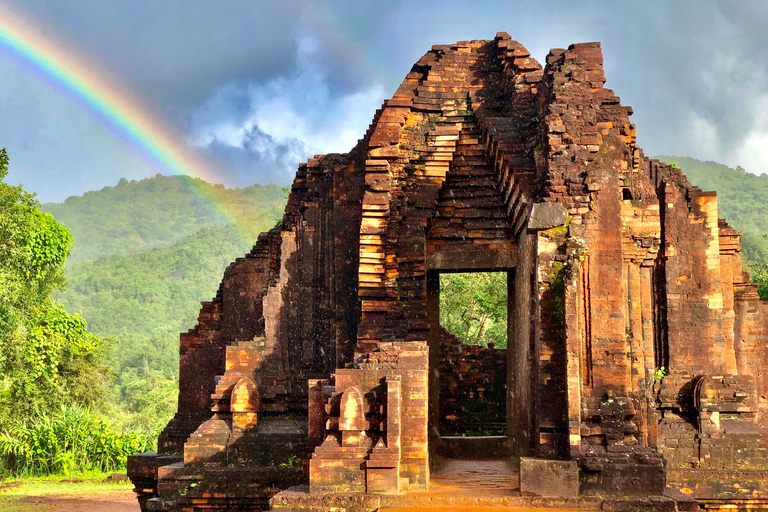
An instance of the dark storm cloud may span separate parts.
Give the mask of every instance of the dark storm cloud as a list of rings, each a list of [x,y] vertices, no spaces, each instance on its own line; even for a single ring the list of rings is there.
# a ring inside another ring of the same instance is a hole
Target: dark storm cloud
[[[542,62],[548,50],[579,42],[602,41],[608,86],[621,96],[623,103],[634,107],[640,145],[651,155],[664,153],[716,160],[758,173],[768,171],[768,92],[766,64],[768,59],[768,2],[752,0],[725,1],[705,0],[665,1],[553,0],[546,2],[457,2],[446,0],[438,11],[430,4],[403,3],[392,27],[396,51],[415,60],[430,44],[451,42],[458,39],[489,38],[498,30],[503,30],[522,43]]]
[[[378,85],[349,93],[332,85],[329,71],[318,58],[321,50],[320,41],[305,34],[297,39],[296,54],[297,68],[289,74],[275,76],[263,83],[245,82],[234,82],[220,88],[201,106],[188,115],[189,142],[222,162],[239,162],[235,177],[231,176],[231,184],[246,184],[271,178],[283,183],[290,181],[298,164],[315,154],[347,151],[353,147],[371,116],[383,99],[383,89]],[[252,164],[248,173],[243,171],[249,158]]]
[[[307,149],[302,141],[294,138],[280,141],[262,131],[255,126],[244,134],[242,147],[234,147],[215,138],[206,146],[206,154],[219,166],[230,170],[228,177],[232,186],[246,186],[257,181],[261,183],[289,183],[294,174],[287,169],[293,169],[306,153]]]
[[[267,2],[244,0],[209,2],[134,0],[128,1],[0,0],[25,16],[48,25],[65,47],[87,54],[148,102],[156,113],[185,133],[189,143],[219,162],[224,182],[231,184],[289,180],[297,163],[316,153],[348,150],[364,131],[383,97],[391,95],[414,61],[432,46],[464,39],[488,39],[502,29],[524,44],[542,61],[549,48],[587,41],[602,41],[608,82],[625,104],[634,106],[640,144],[649,155],[664,153],[716,160],[757,173],[768,169],[768,55],[768,2],[747,0],[645,1],[453,1],[307,1]],[[27,168],[55,167],[61,156],[44,149],[81,143],[98,137],[68,138],[67,131],[33,130],[21,109],[14,107],[3,113],[0,136],[13,141],[12,156],[29,143]],[[24,95],[30,77],[0,82],[0,105],[17,102],[1,96]],[[36,111],[65,112],[61,99],[35,97]],[[94,176],[112,172],[115,183],[122,175],[121,167],[94,164],[81,170]],[[41,144],[35,133],[62,138],[55,144]],[[110,161],[110,152],[90,160]],[[79,129],[83,134],[100,128],[96,125]],[[132,164],[131,173],[142,172]]]
[[[42,21],[53,28],[66,46],[79,49],[125,80],[130,87],[157,105],[177,104],[190,105],[203,100],[213,85],[230,79],[264,73],[268,74],[278,72],[290,66],[291,40],[285,29],[290,23],[288,10],[277,7],[278,2],[259,3],[261,14],[244,7],[251,2],[190,2],[171,0],[161,2],[138,0],[127,2],[106,2],[99,0],[79,0],[75,3],[39,1],[7,2],[26,17]]]

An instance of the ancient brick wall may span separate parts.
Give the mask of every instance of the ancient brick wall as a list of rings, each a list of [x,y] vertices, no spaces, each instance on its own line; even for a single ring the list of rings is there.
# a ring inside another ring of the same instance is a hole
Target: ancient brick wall
[[[440,429],[442,435],[506,435],[506,401],[507,355],[505,350],[475,345],[464,345],[458,338],[443,330],[443,340],[440,351],[439,370],[439,399]]]
[[[387,101],[371,139],[366,166],[366,188],[361,238],[360,294],[363,310],[358,337],[358,352],[365,352],[382,339],[424,339],[430,335],[424,282],[426,271],[424,251],[473,251],[511,252],[515,249],[510,227],[523,221],[526,203],[522,189],[531,189],[534,173],[533,155],[526,154],[531,128],[523,129],[509,117],[526,115],[535,103],[533,83],[541,76],[540,67],[523,47],[506,36],[499,36],[494,42],[476,41],[437,46],[418,61],[391,100]],[[516,76],[508,84],[503,78],[510,75]]]
[[[604,85],[599,47],[590,43],[550,52],[545,70],[546,87],[541,90],[543,152],[548,158],[537,160],[544,201],[556,201],[567,208],[571,218],[565,231],[539,232],[538,266],[539,284],[538,329],[539,387],[554,373],[546,366],[566,338],[567,361],[556,365],[565,400],[541,388],[538,400],[566,401],[568,437],[572,454],[581,454],[588,477],[584,489],[613,487],[630,491],[621,476],[598,469],[630,447],[638,453],[657,446],[672,465],[748,469],[762,463],[764,452],[745,449],[761,428],[753,422],[759,410],[751,374],[759,377],[762,352],[741,343],[741,331],[751,340],[763,339],[764,330],[754,321],[762,306],[746,298],[740,306],[742,276],[737,234],[718,218],[716,195],[691,186],[680,170],[648,160],[635,145],[634,126],[628,122],[628,111]],[[696,403],[701,376],[711,375],[719,397],[715,412],[703,412]],[[746,371],[738,370],[743,345],[760,361]],[[560,269],[566,269],[566,288],[562,298],[557,297],[559,280],[555,277]],[[658,479],[658,464],[643,470],[645,478]],[[565,308],[564,334],[559,337],[561,302]],[[543,448],[547,441],[544,430],[539,434]],[[546,419],[537,422],[543,430]],[[562,412],[554,420],[564,421]]]
[[[723,339],[722,314],[723,301],[720,278],[720,262],[716,197],[714,193],[704,193],[692,188],[676,185],[670,179],[664,189],[664,247],[667,290],[667,324],[670,367],[676,364],[689,368],[691,373],[720,374],[726,371],[725,343]],[[689,342],[692,333],[696,333],[697,343],[693,344]]]
[[[768,364],[768,311],[768,303],[759,300],[756,290],[757,286],[747,282],[747,276],[741,272],[737,272],[741,277],[739,283],[734,283],[734,308],[735,312],[734,329],[734,343],[738,373],[753,376],[755,380],[757,398],[759,406],[759,419],[761,424],[765,424],[766,416],[768,412],[768,372],[764,371]]]
[[[534,377],[537,373],[536,348],[535,325],[538,297],[536,282],[538,276],[535,265],[537,235],[522,234],[519,239],[518,254],[518,266],[515,273],[514,288],[510,291],[513,307],[515,326],[508,337],[507,380],[507,424],[508,434],[513,438],[516,453],[520,455],[533,454],[538,443],[538,435],[536,419],[538,408]]]
[[[580,295],[572,298],[585,312],[580,321],[577,310],[566,328],[561,308],[538,307],[542,328],[540,354],[549,359],[550,370],[543,377],[551,380],[550,400],[562,404],[556,415],[548,419],[553,436],[552,442],[579,447],[582,432],[575,430],[584,410],[584,429],[588,436],[600,431],[594,420],[599,417],[600,401],[608,390],[630,402],[630,362],[627,358],[625,305],[618,298],[625,288],[622,234],[621,197],[629,151],[627,146],[632,130],[628,120],[628,111],[609,89],[603,88],[602,56],[598,43],[574,45],[566,50],[552,50],[548,56],[544,85],[540,92],[540,117],[545,120],[541,127],[542,151],[548,157],[539,159],[539,174],[544,200],[561,203],[567,208],[570,219],[567,230],[541,235],[538,266],[542,284],[539,292],[543,299],[563,302],[565,293],[557,289],[566,276],[579,275]],[[580,361],[582,367],[568,382],[566,357]],[[585,249],[574,259],[568,260],[568,253],[583,248],[567,249],[566,239],[576,240]],[[562,341],[567,331],[568,337],[576,340],[567,356]],[[548,366],[542,363],[540,372]]]
[[[422,491],[428,488],[429,470],[427,451],[427,393],[428,347],[422,342],[381,343],[382,344],[351,367],[337,370],[332,379],[311,381],[310,386],[317,391],[311,395],[310,410],[310,427],[316,446],[309,464],[310,491],[332,493],[344,492],[381,492]]]
[[[244,339],[257,335],[264,327],[258,322],[262,315],[262,295],[268,284],[272,254],[270,238],[274,238],[274,231],[262,235],[250,254],[236,261],[228,267],[214,301],[204,303],[194,329],[181,334],[178,411],[160,436],[158,448],[160,454],[182,454],[184,441],[210,414],[210,397],[214,390],[216,375],[224,374],[224,353],[229,340]],[[238,301],[241,296],[247,299]]]

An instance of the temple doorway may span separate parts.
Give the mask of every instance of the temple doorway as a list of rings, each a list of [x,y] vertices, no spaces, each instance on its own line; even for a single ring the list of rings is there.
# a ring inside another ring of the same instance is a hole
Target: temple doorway
[[[501,436],[506,435],[506,358],[508,318],[508,284],[507,272],[453,272],[440,274],[439,313],[441,332],[439,366],[439,419],[438,428],[441,436],[461,436],[468,437]]]
[[[430,326],[430,400],[429,407],[431,455],[456,459],[487,458],[505,457],[511,454],[508,433],[509,426],[507,388],[508,378],[508,353],[514,320],[512,304],[515,268],[489,267],[434,269],[427,272],[427,291]]]

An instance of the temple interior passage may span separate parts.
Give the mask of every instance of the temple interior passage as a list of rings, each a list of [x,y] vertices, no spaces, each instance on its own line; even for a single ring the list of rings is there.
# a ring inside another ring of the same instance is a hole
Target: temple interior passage
[[[439,432],[441,436],[500,436],[506,434],[506,357],[508,321],[508,272],[461,272],[440,274],[439,304],[442,341],[435,349],[440,350],[439,387]]]

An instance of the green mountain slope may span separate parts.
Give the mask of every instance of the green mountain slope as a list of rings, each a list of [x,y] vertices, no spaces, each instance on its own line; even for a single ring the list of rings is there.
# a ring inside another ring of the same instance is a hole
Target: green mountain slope
[[[663,155],[655,157],[662,161],[677,163],[692,183],[704,190],[713,190],[717,192],[720,216],[725,217],[731,226],[742,232],[742,255],[746,263],[751,266],[768,264],[768,174],[756,175],[747,172],[740,167],[734,169],[712,161],[702,161],[685,157]]]
[[[260,212],[278,206],[280,210],[285,201],[285,192],[277,185],[255,185],[243,188],[228,189],[220,185],[212,185],[200,179],[183,176],[157,176],[139,181],[121,179],[118,185],[67,198],[63,203],[47,203],[42,206],[42,210],[53,215],[56,220],[67,227],[75,240],[75,248],[68,260],[69,265],[113,254],[130,254],[134,252],[169,245],[190,235],[205,227],[224,226],[234,220],[259,217]]]
[[[79,312],[87,319],[92,330],[104,336],[149,335],[159,331],[176,333],[192,327],[202,300],[212,300],[225,267],[236,258],[249,251],[256,237],[244,236],[231,226],[202,229],[168,247],[157,248],[128,255],[112,255],[74,265],[67,270],[68,286],[58,297],[70,310]],[[253,231],[265,231],[275,225],[277,219],[269,214],[251,224]]]
[[[176,405],[179,333],[194,327],[201,301],[213,299],[224,269],[231,261],[249,251],[255,239],[231,226],[204,228],[194,234],[167,247],[157,248],[126,255],[114,255],[79,263],[67,269],[68,287],[58,298],[71,311],[76,311],[89,320],[92,331],[111,339],[113,345],[115,382],[112,392],[119,409],[116,413],[131,418],[134,424],[161,426],[171,417]],[[266,214],[250,224],[252,232],[268,230],[277,222],[277,216]]]
[[[79,312],[89,323],[91,331],[108,338],[112,346],[115,383],[112,389],[115,414],[125,417],[128,424],[161,425],[173,414],[177,389],[178,333],[193,327],[202,301],[213,299],[224,270],[234,259],[250,251],[259,233],[272,228],[282,216],[287,192],[275,185],[228,189],[185,177],[158,176],[138,182],[121,181],[119,185],[69,198],[63,204],[46,204],[47,209],[74,234],[77,257],[66,267],[67,288],[56,296],[69,312]],[[211,197],[216,201],[216,209],[209,208]]]

